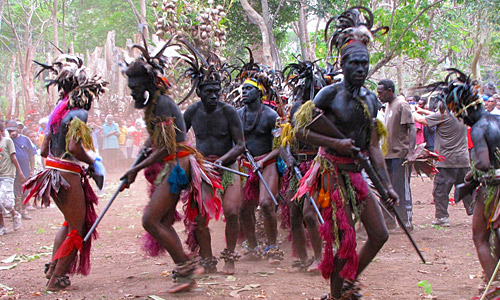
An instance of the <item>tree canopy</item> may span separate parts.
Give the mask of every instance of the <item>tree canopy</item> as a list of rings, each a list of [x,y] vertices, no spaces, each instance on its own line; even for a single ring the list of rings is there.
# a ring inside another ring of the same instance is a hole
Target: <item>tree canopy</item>
[[[385,25],[391,27],[388,35],[377,37],[371,48],[371,75],[374,79],[393,78],[403,90],[426,83],[439,77],[445,67],[457,67],[483,81],[492,81],[500,85],[500,18],[498,11],[500,0],[373,0],[339,1],[317,0],[313,1],[283,0],[249,0],[249,4],[272,28],[272,43],[276,44],[282,66],[300,56],[302,45],[306,44],[314,58],[323,59],[333,62],[334,58],[327,58],[326,44],[323,39],[324,27],[327,20],[353,5],[365,5],[374,11],[376,26]],[[104,48],[109,31],[115,31],[115,46],[125,48],[128,38],[133,41],[141,22],[141,14],[145,13],[145,20],[151,34],[157,32],[155,22],[162,16],[157,7],[170,2],[178,4],[184,21],[191,20],[195,25],[197,14],[183,10],[193,4],[193,1],[177,0],[154,1],[150,0],[7,0],[0,3],[0,63],[6,71],[0,82],[0,99],[22,98],[21,107],[36,97],[42,97],[41,92],[30,94],[29,89],[41,90],[42,83],[38,80],[32,81],[35,71],[30,65],[32,59],[45,61],[50,53],[55,54],[53,43],[65,50],[70,49],[79,54],[92,53],[97,47]],[[246,12],[239,0],[196,0],[202,7],[222,6],[225,12],[220,24],[225,29],[226,35],[221,54],[231,63],[238,63],[237,57],[246,59],[245,45],[256,50],[257,54],[262,48],[262,32]],[[305,19],[299,19],[299,9],[301,2],[305,10]],[[306,40],[299,36],[299,28],[307,28]],[[145,11],[141,12],[141,2],[145,3]],[[184,31],[189,33],[189,26]]]

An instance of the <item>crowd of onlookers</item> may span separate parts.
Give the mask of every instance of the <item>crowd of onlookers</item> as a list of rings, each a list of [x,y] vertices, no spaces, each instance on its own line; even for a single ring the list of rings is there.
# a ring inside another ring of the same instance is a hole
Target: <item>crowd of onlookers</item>
[[[117,173],[123,171],[129,167],[137,157],[142,147],[148,136],[142,116],[137,112],[131,114],[127,116],[122,113],[114,114],[109,110],[100,114],[90,113],[89,116],[88,125],[92,131],[92,136],[97,154],[102,156],[106,171],[112,173]]]
[[[433,225],[450,226],[448,207],[449,203],[453,204],[458,196],[456,187],[464,182],[465,175],[470,171],[474,148],[470,134],[470,127],[465,126],[463,122],[447,110],[446,105],[437,99],[438,91],[421,95],[406,96],[402,94],[398,94],[393,82],[387,79],[379,82],[377,90],[378,96],[384,105],[378,117],[385,123],[388,133],[388,150],[385,157],[386,163],[392,183],[400,199],[398,207],[406,226],[409,230],[413,229],[412,218],[413,208],[410,180],[412,170],[407,162],[415,159],[414,150],[424,147],[430,151],[438,153],[440,158],[432,164],[438,170],[433,180],[432,201],[435,205],[435,218],[432,222]],[[490,82],[481,87],[479,91],[486,110],[491,114],[500,115],[500,98],[497,88],[494,83]],[[468,195],[456,201],[462,200],[467,214],[471,215],[473,211],[472,195]],[[385,219],[389,227],[396,227],[395,222],[389,217]],[[455,194],[449,195],[455,186]]]
[[[16,118],[9,120],[0,120],[0,236],[12,230],[17,231],[22,225],[23,220],[31,220],[30,212],[40,209],[40,203],[31,203],[27,205],[22,204],[27,195],[22,193],[22,185],[29,177],[44,169],[44,160],[39,153],[45,136],[45,132],[49,117],[40,116],[35,110],[28,110],[23,121]],[[137,156],[147,138],[147,134],[144,121],[138,112],[127,115],[119,112],[115,115],[109,110],[104,113],[89,112],[88,125],[91,130],[96,154],[102,156],[107,173],[116,173],[125,171]],[[12,226],[7,226],[6,221],[9,217],[12,221]]]

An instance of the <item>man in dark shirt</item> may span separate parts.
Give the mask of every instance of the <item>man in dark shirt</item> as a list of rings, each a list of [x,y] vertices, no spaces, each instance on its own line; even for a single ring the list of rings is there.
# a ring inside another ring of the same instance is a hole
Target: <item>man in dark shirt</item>
[[[16,121],[9,121],[7,124],[7,131],[9,132],[10,136],[14,143],[16,152],[16,157],[20,165],[23,174],[25,178],[29,178],[31,176],[34,169],[34,157],[36,153],[36,150],[29,138],[19,133],[18,125]],[[26,196],[22,192],[22,184],[20,178],[20,174],[16,174],[16,176],[14,184],[15,206],[16,211],[20,212],[23,220],[30,220],[31,218],[26,210],[25,206],[21,204]]]
[[[469,170],[469,158],[467,144],[467,127],[453,115],[447,111],[443,104],[440,104],[437,112],[432,112],[419,108],[417,110],[418,114],[414,114],[417,121],[430,127],[436,127],[436,134],[435,147],[438,153],[444,157],[444,160],[437,162],[437,167],[439,171],[434,178],[434,183],[433,194],[435,205],[435,215],[436,219],[432,221],[432,225],[450,226],[448,209],[449,195],[452,187],[464,182],[464,178]],[[468,205],[473,201],[469,194],[464,200],[464,205],[470,215],[472,213]]]

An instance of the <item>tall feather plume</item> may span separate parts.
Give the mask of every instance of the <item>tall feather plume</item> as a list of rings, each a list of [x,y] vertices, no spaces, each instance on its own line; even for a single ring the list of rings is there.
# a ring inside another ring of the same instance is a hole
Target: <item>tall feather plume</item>
[[[480,106],[482,101],[480,98],[477,86],[478,82],[467,75],[463,72],[455,68],[450,68],[446,69],[448,73],[443,81],[439,81],[425,86],[415,88],[412,90],[417,90],[425,92],[429,92],[433,93],[437,91],[439,92],[437,98],[451,111],[458,117],[462,117],[467,116],[469,108],[476,109]]]
[[[218,84],[222,86],[224,83],[229,84],[231,81],[231,77],[227,64],[223,63],[221,59],[213,52],[209,52],[205,58],[194,46],[193,46],[188,42],[184,40],[179,41],[190,54],[190,55],[183,54],[181,57],[190,67],[181,74],[181,77],[191,77],[191,89],[184,98],[178,104],[182,103],[191,96],[195,89],[207,84]],[[199,63],[200,60],[202,64]]]
[[[54,74],[56,78],[47,80],[47,91],[50,86],[55,85],[60,93],[60,101],[65,97],[68,97],[68,108],[77,107],[86,109],[90,109],[91,103],[95,98],[97,98],[105,92],[105,88],[108,83],[99,76],[97,75],[92,76],[88,75],[86,69],[83,64],[83,60],[75,55],[62,53],[56,59],[52,64],[46,64],[34,61],[37,65],[42,66],[41,70],[37,72],[36,77],[38,77],[43,71],[47,70]]]
[[[238,59],[243,62],[243,66],[239,67],[239,72],[236,78],[237,78],[242,82],[246,77],[247,79],[249,73],[258,72],[261,70],[261,66],[255,62],[252,51],[249,47],[245,47],[249,53],[249,61],[245,63],[242,59]]]
[[[320,89],[326,85],[325,81],[323,80],[321,72],[314,62],[308,61],[300,61],[299,59],[297,63],[291,63],[286,66],[283,70],[283,74],[286,74],[286,85],[291,87],[293,91],[293,101],[306,99],[314,99],[315,91]],[[306,98],[304,98],[304,92],[309,89],[310,93]]]
[[[325,29],[325,40],[329,47],[330,56],[335,48],[339,57],[340,56],[340,52],[343,46],[354,40],[360,41],[367,46],[372,41],[374,36],[387,33],[389,28],[385,26],[372,30],[374,22],[373,14],[370,9],[362,6],[354,6],[345,11],[341,14],[330,19],[327,23]],[[336,29],[330,38],[328,35],[328,30],[332,23],[336,23]],[[365,11],[365,14],[360,13]]]
[[[165,91],[170,87],[170,83],[165,79],[165,71],[170,61],[171,57],[181,57],[174,49],[168,56],[164,55],[165,49],[172,47],[179,47],[179,44],[173,44],[172,42],[177,36],[172,36],[168,41],[160,45],[150,53],[148,45],[145,37],[142,33],[143,46],[135,44],[131,47],[137,49],[143,54],[130,63],[126,61],[120,64],[122,72],[128,76],[136,72],[140,73],[142,69],[148,74],[160,90]]]

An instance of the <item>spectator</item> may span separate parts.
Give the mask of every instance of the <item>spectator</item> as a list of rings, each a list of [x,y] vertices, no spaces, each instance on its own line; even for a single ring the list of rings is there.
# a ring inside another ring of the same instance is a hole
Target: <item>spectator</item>
[[[126,145],[127,135],[128,137],[128,132],[125,119],[122,117],[119,122],[120,124],[119,128],[120,134],[118,140],[121,153],[121,157],[126,160],[129,158],[128,155]],[[124,166],[127,167],[129,166]]]
[[[497,88],[494,83],[495,82],[488,82],[483,88],[483,94],[488,96],[489,97],[497,93]]]
[[[444,104],[440,102],[437,113],[418,108],[418,113],[414,113],[414,116],[417,121],[431,127],[436,125],[436,142],[435,144],[437,152],[444,157],[444,161],[438,161],[437,166],[438,172],[434,178],[433,197],[435,205],[435,219],[431,224],[450,227],[448,210],[449,198],[449,194],[452,187],[464,182],[464,178],[469,170],[469,156],[467,144],[467,127],[452,114],[448,112]],[[467,214],[472,214],[472,210],[470,204],[473,198],[469,195],[463,199]]]
[[[412,217],[412,199],[410,187],[410,164],[403,165],[404,161],[412,156],[415,148],[416,138],[416,132],[410,106],[402,96],[397,97],[395,93],[395,86],[392,80],[384,79],[378,83],[377,91],[378,97],[383,103],[387,104],[385,118],[388,134],[388,150],[385,159],[390,178],[394,188],[399,197],[399,203],[396,208],[401,217],[406,229],[413,230]],[[387,228],[395,228],[396,224],[394,218],[386,218]]]
[[[422,144],[425,143],[425,136],[424,132],[426,127],[423,123],[415,122],[416,134],[416,145]],[[426,103],[426,100],[424,100],[418,96],[411,96],[413,97],[408,97],[415,99],[416,103],[415,105],[419,107],[424,108]],[[413,112],[415,109],[413,105],[411,106]]]
[[[21,216],[15,209],[14,182],[16,175],[16,170],[20,175],[20,180],[23,184],[27,179],[22,175],[22,171],[15,155],[16,152],[14,143],[10,137],[6,137],[4,133],[5,129],[3,122],[0,122],[0,236],[8,232],[4,221],[3,215],[10,213],[13,218],[13,228],[16,232],[22,225]]]
[[[42,162],[42,158],[40,154],[41,143],[40,145],[39,143],[39,139],[38,134],[34,131],[29,131],[27,132],[27,136],[30,140],[34,146],[36,151],[34,162],[35,163],[34,168],[34,172],[32,173],[37,173],[43,170],[44,167]]]
[[[25,206],[23,203],[25,196],[22,191],[23,178],[29,178],[33,174],[35,165],[34,162],[34,157],[36,153],[36,150],[29,138],[19,133],[19,127],[16,121],[9,121],[7,124],[7,130],[15,146],[16,158],[19,163],[22,173],[16,173],[16,177],[14,183],[14,190],[16,211],[19,211],[24,220],[30,220],[31,218],[26,210]]]
[[[130,133],[133,139],[133,147],[132,151],[131,158],[136,159],[141,149],[142,144],[142,138],[145,131],[145,130],[142,129],[141,122],[137,121],[135,124],[135,130]]]
[[[500,94],[494,94],[493,96],[495,97],[496,101],[496,107],[499,111],[500,109]]]
[[[426,125],[424,127],[424,139],[426,143],[425,148],[430,151],[434,151],[435,141],[435,127],[430,127]],[[419,103],[417,110],[420,108],[421,109],[427,109],[431,111],[435,111],[435,107],[434,107],[436,102],[435,102],[432,97],[428,104],[427,98],[422,97]]]
[[[107,168],[112,172],[116,172],[119,152],[119,143],[118,138],[120,135],[120,131],[118,126],[113,119],[113,115],[109,114],[105,118],[106,122],[102,127],[103,140],[102,149],[103,161],[107,164]]]
[[[419,97],[421,96],[415,95],[414,96],[410,96],[406,99],[409,104],[412,105],[417,105],[421,98]]]
[[[97,116],[92,117],[91,113],[88,116],[87,126],[90,128],[94,147],[96,152],[96,154],[100,155],[101,153],[100,148],[102,144],[102,140],[100,145],[99,140],[98,136],[100,135],[101,131],[101,126],[97,123],[99,123],[99,118],[97,118]]]
[[[494,94],[487,100],[493,99],[491,100],[495,102],[495,107],[491,113],[493,114],[500,115],[500,95],[498,94]]]
[[[485,105],[486,110],[491,114],[500,115],[500,109],[499,111],[496,107],[497,101],[496,97],[490,96],[492,97],[486,96],[488,95],[483,95],[483,102],[484,100],[486,104]]]

